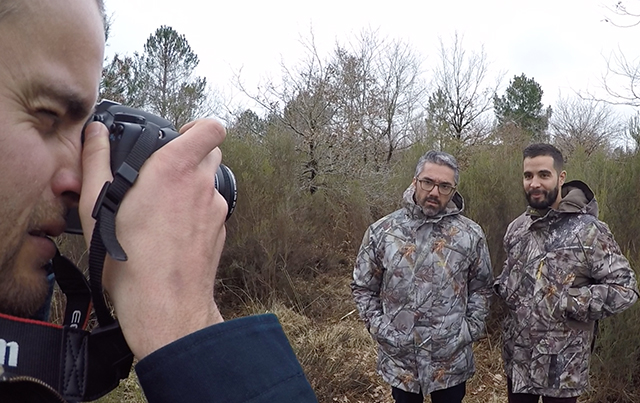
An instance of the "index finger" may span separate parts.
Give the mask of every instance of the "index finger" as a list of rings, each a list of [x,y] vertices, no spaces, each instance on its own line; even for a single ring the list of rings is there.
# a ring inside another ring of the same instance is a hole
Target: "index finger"
[[[199,119],[183,126],[180,130],[181,135],[164,146],[163,149],[167,149],[172,155],[178,155],[182,163],[189,165],[197,165],[203,160],[216,148],[223,142],[226,136],[226,131],[219,121],[212,119]]]
[[[107,128],[102,123],[94,122],[87,126],[84,132],[85,137],[83,147],[82,156],[83,176],[79,210],[84,234],[87,241],[89,241],[93,230],[94,221],[91,215],[93,207],[102,188],[105,182],[113,180],[110,167],[110,146]]]

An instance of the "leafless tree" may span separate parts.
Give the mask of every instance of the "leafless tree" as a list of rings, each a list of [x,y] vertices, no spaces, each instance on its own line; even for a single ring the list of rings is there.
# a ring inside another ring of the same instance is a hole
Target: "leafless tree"
[[[603,102],[575,97],[570,98],[560,98],[555,107],[550,123],[553,138],[557,146],[569,156],[578,149],[583,150],[588,156],[597,150],[606,148],[620,139],[623,132],[622,126],[618,117],[613,111],[610,105]]]
[[[430,96],[428,110],[428,117],[431,129],[435,131],[432,135],[438,136],[445,140],[453,141],[462,147],[479,143],[486,139],[491,130],[491,121],[486,117],[493,106],[493,99],[503,78],[503,74],[499,74],[493,83],[488,84],[489,78],[489,63],[483,46],[479,52],[465,50],[463,46],[463,37],[455,33],[452,44],[446,45],[441,39],[440,44],[440,60],[433,73],[433,86],[435,90]]]
[[[422,113],[420,106],[424,100],[426,86],[421,79],[421,60],[407,43],[397,40],[390,41],[379,37],[376,31],[363,31],[355,43],[348,45],[337,45],[332,62],[336,72],[334,85],[335,101],[338,106],[336,117],[336,130],[352,140],[356,140],[363,149],[363,155],[371,161],[375,171],[382,165],[389,164],[396,150],[409,146],[413,143],[416,116]]]
[[[379,37],[376,31],[365,31],[351,43],[336,44],[335,50],[326,58],[321,57],[312,38],[303,42],[306,49],[306,58],[295,68],[291,68],[282,63],[282,84],[270,82],[256,94],[250,94],[242,86],[238,86],[272,114],[279,116],[283,125],[298,138],[299,149],[305,156],[304,179],[311,192],[322,185],[322,175],[348,173],[352,175],[385,169],[398,149],[410,145],[416,116],[422,112],[419,107],[425,92],[420,76],[420,61],[409,45],[400,41],[389,41]]]
[[[614,99],[606,101],[612,104],[623,105],[640,106],[640,59],[628,59],[622,50],[620,49],[610,55],[606,60],[606,71],[602,78],[602,84],[607,94]]]
[[[334,138],[328,129],[334,113],[330,100],[331,96],[330,78],[334,73],[324,62],[318,52],[312,32],[310,38],[302,42],[305,49],[305,55],[303,61],[294,67],[290,67],[281,62],[282,80],[280,84],[271,80],[254,91],[245,88],[239,76],[236,79],[236,86],[263,108],[268,111],[269,115],[278,117],[281,124],[285,129],[296,136],[298,140],[297,150],[304,155],[304,164],[300,173],[304,186],[312,193],[318,189],[317,178],[321,167],[326,166],[327,150],[334,146]]]
[[[605,56],[606,70],[601,79],[602,86],[608,96],[606,98],[600,97],[590,93],[581,96],[590,99],[603,100],[608,103],[615,105],[623,105],[640,106],[640,58],[629,58],[621,48],[619,48],[608,56]],[[640,1],[636,0],[619,0],[613,5],[607,8],[610,14],[604,20],[619,28],[627,28],[632,29],[640,24]]]
[[[409,145],[413,127],[412,123],[426,91],[425,87],[419,77],[420,73],[420,61],[407,44],[399,41],[394,41],[388,46],[378,67],[378,72],[381,79],[381,89],[380,122],[379,131],[380,137],[385,139],[386,147],[386,162],[390,161],[395,150]]]

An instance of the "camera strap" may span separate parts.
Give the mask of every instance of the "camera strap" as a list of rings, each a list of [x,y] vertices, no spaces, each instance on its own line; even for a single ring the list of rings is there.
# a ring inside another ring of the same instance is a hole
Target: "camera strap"
[[[99,325],[104,326],[110,326],[114,321],[107,306],[103,295],[102,274],[105,258],[107,252],[114,259],[120,261],[127,261],[127,256],[117,239],[116,232],[116,215],[126,192],[133,186],[143,164],[155,150],[156,141],[161,134],[160,127],[149,121],[140,134],[134,146],[122,164],[114,170],[114,178],[112,182],[106,182],[103,187],[94,207],[92,215],[96,221],[91,240],[89,255],[89,273],[90,285]]]
[[[121,379],[128,377],[133,360],[133,356],[117,323],[107,327],[99,327],[90,332],[86,330],[91,309],[91,291],[85,276],[66,258],[58,253],[52,262],[54,274],[59,285],[67,300],[63,324],[57,325],[46,322],[21,318],[0,314],[0,359],[2,366],[0,381],[9,383],[30,382],[39,384],[66,401],[74,402],[97,399],[115,388]]]

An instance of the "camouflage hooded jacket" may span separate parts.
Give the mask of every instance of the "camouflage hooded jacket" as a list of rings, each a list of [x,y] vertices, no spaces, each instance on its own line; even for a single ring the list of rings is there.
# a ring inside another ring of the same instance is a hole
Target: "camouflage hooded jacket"
[[[597,203],[592,192],[587,185],[579,181],[565,183],[562,189],[562,200],[557,210],[542,212],[530,208],[509,225],[503,240],[507,256],[502,272],[494,286],[497,293],[510,309],[503,328],[503,356],[506,374],[512,380],[513,392],[556,397],[571,397],[581,395],[588,387],[589,362],[595,321],[627,309],[636,301],[638,294],[635,275],[614,239],[607,225],[597,219]]]
[[[378,372],[388,384],[406,391],[425,394],[458,385],[471,377],[475,371],[472,343],[485,335],[485,318],[488,313],[493,277],[488,249],[483,232],[479,225],[462,215],[463,198],[456,192],[445,211],[434,217],[427,217],[413,199],[415,188],[411,186],[405,191],[403,207],[371,225],[366,232],[358,255],[353,274],[352,291],[359,312],[373,338],[379,343]]]

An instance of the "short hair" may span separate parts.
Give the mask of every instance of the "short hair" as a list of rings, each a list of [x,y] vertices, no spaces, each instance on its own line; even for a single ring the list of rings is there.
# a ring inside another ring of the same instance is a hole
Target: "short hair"
[[[459,175],[459,169],[458,164],[455,158],[451,155],[445,152],[441,151],[430,150],[421,157],[418,162],[416,167],[415,176],[416,178],[421,173],[426,163],[433,163],[439,165],[446,166],[450,168],[454,171],[454,176],[455,184],[458,185]]]
[[[104,0],[96,0],[99,11],[103,21],[103,27],[105,30],[105,34],[106,36],[109,27],[109,23],[107,17],[105,9]]]
[[[532,158],[540,156],[549,156],[553,158],[554,162],[554,166],[555,170],[559,173],[563,170],[564,164],[564,159],[561,151],[551,144],[541,143],[536,144],[532,144],[526,147],[523,151],[523,160],[526,158]]]

